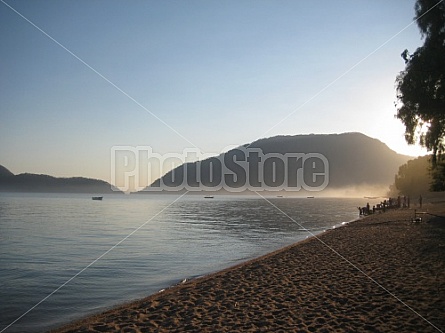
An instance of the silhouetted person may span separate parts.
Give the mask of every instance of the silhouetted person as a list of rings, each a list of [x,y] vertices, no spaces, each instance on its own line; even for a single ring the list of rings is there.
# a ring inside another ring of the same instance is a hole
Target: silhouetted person
[[[422,207],[422,201],[423,199],[421,195],[419,197],[419,205],[421,209]]]
[[[407,205],[409,209],[410,207],[410,198],[408,195],[407,200]]]

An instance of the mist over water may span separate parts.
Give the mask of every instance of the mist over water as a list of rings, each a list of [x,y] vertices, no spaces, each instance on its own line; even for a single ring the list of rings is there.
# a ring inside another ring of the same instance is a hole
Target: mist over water
[[[259,197],[235,196],[217,196],[213,199],[205,199],[199,195],[187,195],[181,198],[175,195],[148,195],[134,196],[110,195],[98,202],[83,194],[16,194],[0,193],[0,331],[130,234],[134,233],[4,332],[27,332],[47,330],[86,315],[98,312],[123,302],[143,297],[187,279],[210,273],[258,256],[306,238],[310,233],[317,233],[358,217],[357,206],[364,205],[365,199],[303,198],[269,197],[270,203]]]

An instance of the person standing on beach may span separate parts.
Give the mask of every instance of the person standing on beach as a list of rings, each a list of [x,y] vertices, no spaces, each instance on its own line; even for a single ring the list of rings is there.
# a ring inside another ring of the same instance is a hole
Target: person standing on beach
[[[421,209],[422,207],[422,197],[420,194],[419,199],[419,205]]]

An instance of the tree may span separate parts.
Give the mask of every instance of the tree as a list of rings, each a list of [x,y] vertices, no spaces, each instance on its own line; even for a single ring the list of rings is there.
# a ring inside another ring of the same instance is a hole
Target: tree
[[[432,164],[434,169],[442,158],[442,155],[445,151],[445,2],[437,0],[417,0],[415,7],[416,21],[425,44],[410,55],[407,49],[401,54],[407,67],[397,77],[396,81],[397,93],[397,112],[396,117],[402,121],[405,126],[405,138],[409,145],[419,141],[420,145],[426,147],[428,151],[432,151]]]
[[[430,156],[423,156],[418,158],[411,160],[399,167],[397,175],[396,174],[394,184],[390,186],[390,196],[404,195],[412,197],[416,197],[420,194],[425,194],[429,192],[432,179],[429,170]]]
[[[437,162],[435,166],[431,171],[431,175],[433,180],[430,187],[431,191],[445,191],[445,164],[443,158],[441,161]]]

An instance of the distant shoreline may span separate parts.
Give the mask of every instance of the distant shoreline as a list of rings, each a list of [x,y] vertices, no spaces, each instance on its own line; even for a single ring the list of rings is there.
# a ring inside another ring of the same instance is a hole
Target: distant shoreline
[[[52,332],[95,331],[99,330],[116,331],[126,328],[167,332],[176,330],[187,331],[259,331],[294,330],[305,331],[318,330],[365,331],[371,329],[382,331],[412,331],[435,332],[436,328],[445,329],[445,247],[443,239],[445,235],[445,221],[426,216],[422,222],[417,224],[409,222],[414,212],[407,209],[372,215],[355,221],[340,228],[333,229],[273,252],[212,274],[185,282],[143,299],[124,304],[115,308],[70,324]],[[445,214],[445,205],[428,205],[429,210]],[[407,305],[402,303],[388,292],[395,295]]]

